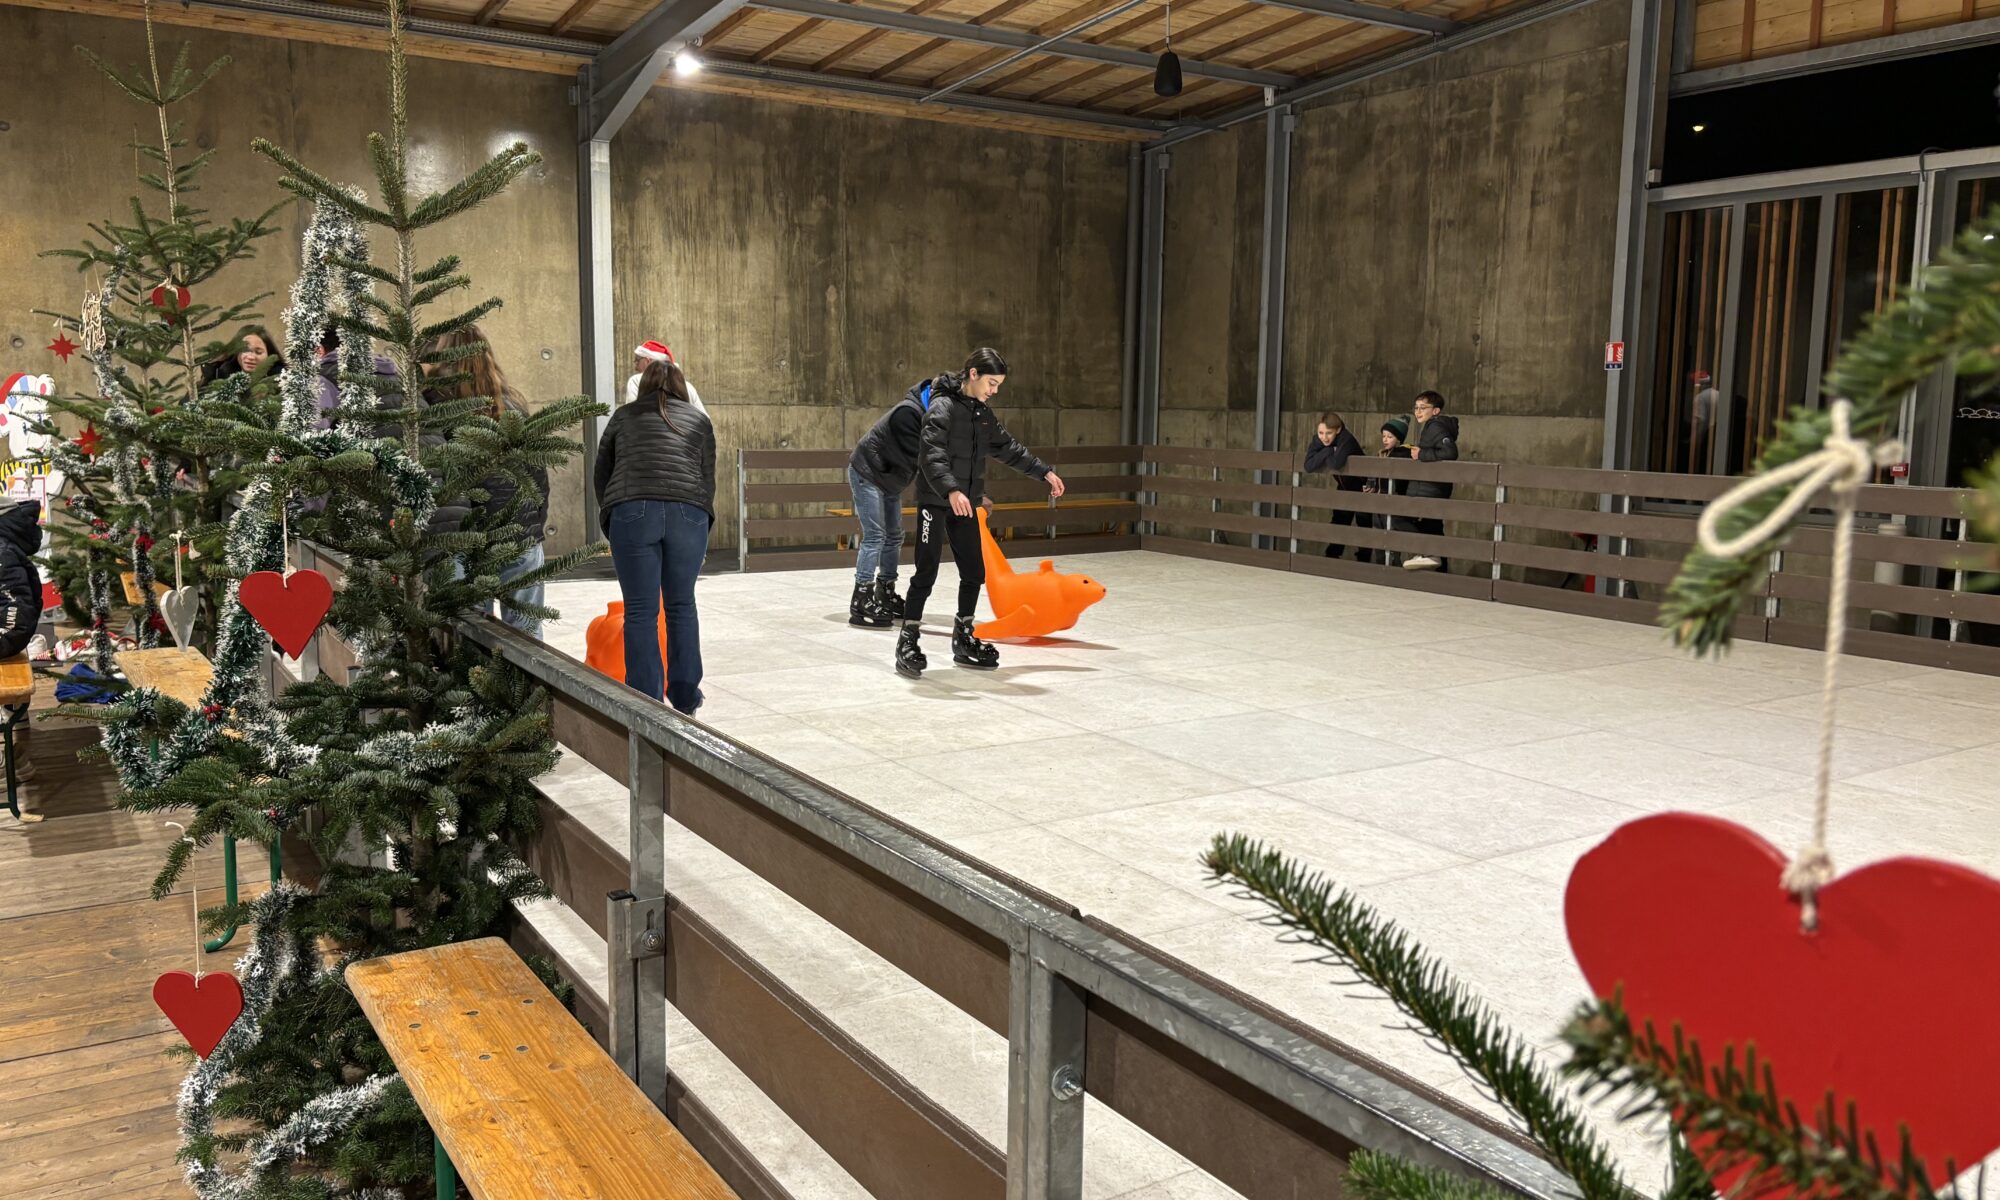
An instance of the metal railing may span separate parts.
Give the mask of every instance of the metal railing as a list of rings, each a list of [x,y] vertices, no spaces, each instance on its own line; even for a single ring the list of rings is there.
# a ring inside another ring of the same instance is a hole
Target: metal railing
[[[874,1196],[1075,1200],[1082,1192],[1084,1094],[1092,1095],[1251,1200],[1335,1192],[1347,1156],[1360,1147],[1392,1151],[1540,1200],[1574,1195],[1568,1181],[1509,1132],[1037,891],[652,701],[487,617],[461,621],[462,633],[537,680],[549,693],[559,742],[628,786],[631,855],[620,854],[551,801],[541,831],[522,851],[565,903],[606,937],[609,987],[599,1033],[618,1061],[745,1197],[786,1194],[668,1073],[664,1016],[669,1002]],[[887,1067],[672,895],[664,825],[670,816],[1009,1041],[1009,1131],[1004,1155]]]

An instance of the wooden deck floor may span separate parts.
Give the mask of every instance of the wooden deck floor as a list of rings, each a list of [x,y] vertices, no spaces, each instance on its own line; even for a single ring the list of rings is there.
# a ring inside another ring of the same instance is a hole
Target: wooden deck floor
[[[176,833],[158,818],[117,811],[115,780],[107,764],[77,764],[75,751],[96,741],[94,727],[37,724],[28,755],[39,775],[27,788],[27,808],[47,817],[39,824],[19,824],[0,809],[0,1186],[8,1200],[152,1200],[189,1195],[173,1156],[178,1146],[174,1105],[185,1067],[164,1052],[181,1040],[151,1001],[151,984],[163,970],[190,969],[194,953],[193,912],[186,886],[164,902],[149,899],[150,883]],[[213,846],[198,857],[193,876],[205,905],[221,898],[221,849]],[[248,942],[247,931],[223,952],[205,956],[208,969],[228,967]],[[242,856],[244,883],[263,877],[262,851],[251,845]]]

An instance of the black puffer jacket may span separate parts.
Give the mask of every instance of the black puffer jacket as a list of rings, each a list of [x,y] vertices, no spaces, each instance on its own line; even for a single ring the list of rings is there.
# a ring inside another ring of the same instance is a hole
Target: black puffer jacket
[[[22,652],[34,635],[42,608],[40,575],[31,557],[40,549],[39,505],[0,498],[0,658],[11,657]]]
[[[1440,462],[1456,460],[1459,456],[1457,441],[1459,429],[1457,419],[1444,413],[1437,413],[1419,427],[1411,457],[1421,462]],[[1419,477],[1408,481],[1407,494],[1414,497],[1437,498],[1449,498],[1453,491],[1453,484]]]
[[[680,399],[669,399],[668,417],[663,417],[653,393],[620,407],[610,418],[600,436],[594,476],[600,524],[608,536],[610,514],[617,505],[628,500],[658,500],[691,504],[705,510],[714,521],[716,441],[708,416]]]
[[[1043,480],[1052,469],[1027,450],[1005,428],[989,406],[962,393],[964,374],[946,373],[933,378],[930,405],[920,430],[918,503],[945,506],[952,492],[963,492],[974,505],[984,496],[985,460],[989,455],[1021,473]]]
[[[885,414],[860,440],[850,460],[850,465],[865,479],[890,495],[900,494],[916,477],[919,467],[919,435],[925,412],[924,390],[932,384],[929,379],[912,385],[903,398]]]
[[[459,532],[474,507],[497,512],[513,502],[521,488],[512,474],[497,473],[484,478],[478,486],[489,495],[482,505],[462,496],[448,504],[439,505],[428,526],[433,533]],[[524,537],[532,543],[544,540],[547,515],[548,478],[546,468],[534,466],[527,469],[535,484],[536,495],[528,498],[516,519]],[[400,437],[400,397],[386,397],[383,409],[396,415],[390,422],[377,427],[377,436]],[[445,444],[443,432],[427,432],[421,435],[421,444],[426,455]],[[419,401],[427,407],[445,398],[427,389]],[[506,403],[519,404],[511,389]]]
[[[1305,457],[1304,470],[1309,473],[1342,471],[1352,456],[1362,454],[1362,448],[1353,434],[1343,427],[1335,436],[1331,443],[1322,443],[1316,434],[1309,440]],[[1344,491],[1360,491],[1365,481],[1360,476],[1341,474],[1335,480],[1336,489]]]

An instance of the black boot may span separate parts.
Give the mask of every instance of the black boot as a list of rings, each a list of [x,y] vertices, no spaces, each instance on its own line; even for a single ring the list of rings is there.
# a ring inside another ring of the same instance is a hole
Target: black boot
[[[929,664],[919,645],[920,628],[915,622],[904,625],[898,640],[895,653],[895,668],[898,674],[911,679],[919,678]]]
[[[904,617],[905,608],[904,599],[896,593],[893,582],[879,579],[875,585],[875,601],[878,609],[894,621],[901,621]]]
[[[875,587],[867,584],[857,584],[854,588],[850,603],[849,625],[870,628],[888,628],[892,622],[890,617],[879,608]]]
[[[999,659],[996,647],[975,637],[971,617],[959,617],[954,620],[952,639],[953,661],[958,664],[979,669],[991,669],[997,667]]]

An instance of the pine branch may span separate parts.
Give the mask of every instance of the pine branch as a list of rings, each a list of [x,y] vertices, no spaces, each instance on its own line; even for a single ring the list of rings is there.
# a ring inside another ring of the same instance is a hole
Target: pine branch
[[[1348,1161],[1344,1183],[1361,1200],[1519,1200],[1514,1194],[1477,1180],[1439,1169],[1422,1167],[1392,1156],[1368,1150],[1356,1151]]]
[[[1380,917],[1359,899],[1278,852],[1240,835],[1217,835],[1203,859],[1215,877],[1236,880],[1273,909],[1274,920],[1327,951],[1380,991],[1485,1084],[1558,1166],[1576,1182],[1585,1200],[1630,1200],[1615,1161],[1579,1111],[1558,1089],[1528,1044],[1506,1027],[1466,986],[1405,933]]]
[[[2000,209],[1970,225],[1924,272],[1918,286],[1871,320],[1861,334],[1851,340],[1825,377],[1823,392],[1852,402],[1851,426],[1855,436],[1873,441],[1889,435],[1904,393],[1943,367],[1959,374],[1994,374],[2000,367],[1993,348],[2000,345],[2000,310],[1991,302],[2000,287]],[[1763,583],[1770,554],[1788,539],[1796,522],[1736,558],[1717,558],[1696,547],[1689,553],[1663,601],[1660,620],[1678,646],[1692,648],[1698,655],[1726,651],[1738,612]],[[1821,450],[1831,431],[1830,413],[1823,409],[1794,409],[1787,415],[1752,468],[1753,476],[1795,461]],[[1773,490],[1741,506],[1720,523],[1719,533],[1725,540],[1741,535],[1775,511],[1786,495]]]
[[[1778,1090],[1772,1065],[1759,1059],[1754,1047],[1725,1047],[1721,1062],[1709,1068],[1699,1047],[1683,1038],[1677,1026],[1671,1044],[1662,1041],[1651,1024],[1635,1032],[1619,997],[1585,1005],[1564,1032],[1572,1054],[1564,1071],[1599,1096],[1626,1098],[1628,1118],[1667,1114],[1681,1139],[1700,1142],[1717,1175],[1745,1172],[1730,1194],[1756,1196],[1782,1191],[1797,1195],[1839,1196],[1844,1200],[1937,1200],[1923,1162],[1913,1151],[1908,1127],[1902,1128],[1898,1159],[1885,1164],[1871,1135],[1863,1134],[1852,1102],[1842,1111],[1829,1093],[1808,1125]],[[1691,1194],[1697,1186],[1690,1173],[1701,1168],[1684,1147],[1677,1147],[1672,1194]],[[1948,1180],[1956,1169],[1948,1164],[1944,1177]]]

